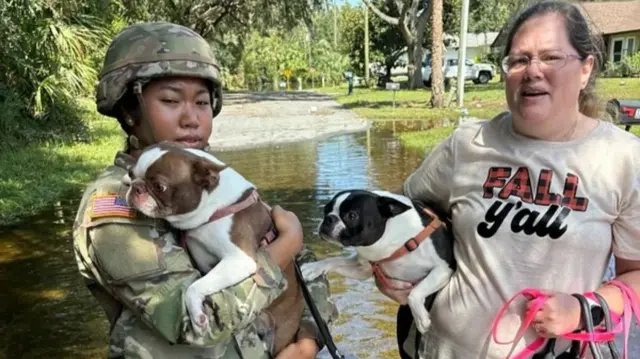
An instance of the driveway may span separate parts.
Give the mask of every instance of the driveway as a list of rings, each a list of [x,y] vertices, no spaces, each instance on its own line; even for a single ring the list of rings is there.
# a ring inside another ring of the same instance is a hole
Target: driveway
[[[365,131],[370,125],[370,121],[361,118],[352,111],[345,109],[330,96],[311,92],[274,92],[264,93],[236,92],[224,94],[223,108],[219,116],[214,119],[213,130],[210,139],[210,147],[215,150],[235,149],[309,140],[345,133]]]

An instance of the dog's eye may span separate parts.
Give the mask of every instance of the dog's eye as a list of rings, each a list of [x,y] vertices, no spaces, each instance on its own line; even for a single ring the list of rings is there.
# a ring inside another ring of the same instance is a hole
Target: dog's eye
[[[157,181],[154,185],[155,189],[159,192],[165,192],[167,190],[167,186],[158,182]]]
[[[352,220],[352,221],[357,219],[357,214],[354,212],[349,212],[347,215],[347,219]]]

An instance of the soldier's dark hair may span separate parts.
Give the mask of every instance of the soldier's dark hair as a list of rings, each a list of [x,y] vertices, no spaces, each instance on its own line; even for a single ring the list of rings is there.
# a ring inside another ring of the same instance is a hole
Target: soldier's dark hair
[[[603,42],[601,36],[593,34],[588,22],[577,6],[568,2],[560,0],[546,0],[534,3],[525,8],[516,15],[510,26],[503,55],[507,56],[511,50],[513,38],[517,32],[525,22],[537,16],[549,14],[559,14],[564,18],[565,26],[571,45],[584,60],[591,55],[594,60],[594,64],[592,72],[587,85],[580,93],[579,98],[579,108],[580,112],[589,117],[599,117],[603,107],[595,92],[596,79],[603,63]]]
[[[126,123],[127,118],[130,117],[134,120],[135,123],[138,123],[140,116],[140,106],[136,97],[133,91],[133,86],[129,85],[125,93],[117,103],[114,107],[117,119],[122,129],[127,135],[131,134],[132,127]]]
[[[127,118],[131,118],[137,124],[140,120],[141,116],[139,103],[137,98],[133,91],[133,86],[131,83],[124,94],[114,107],[114,113],[121,128],[125,133],[127,137],[124,142],[124,152],[129,153],[131,149],[131,145],[129,142],[129,137],[132,133],[133,127],[127,124]]]

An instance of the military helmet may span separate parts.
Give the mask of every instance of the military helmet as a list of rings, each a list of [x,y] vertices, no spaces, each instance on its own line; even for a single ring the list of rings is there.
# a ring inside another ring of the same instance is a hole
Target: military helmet
[[[133,81],[144,83],[154,78],[170,76],[185,76],[201,78],[207,80],[211,83],[212,96],[216,97],[212,102],[214,116],[219,113],[221,105],[221,80],[220,67],[210,46],[199,34],[192,30],[183,26],[166,22],[152,22],[130,25],[119,33],[112,41],[107,51],[97,87],[96,99],[98,111],[107,116],[116,117],[117,113],[115,106],[125,93]]]

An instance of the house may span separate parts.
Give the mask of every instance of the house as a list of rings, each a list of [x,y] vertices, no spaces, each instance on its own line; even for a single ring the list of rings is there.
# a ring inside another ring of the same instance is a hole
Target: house
[[[466,57],[470,59],[481,58],[491,52],[491,46],[500,32],[485,32],[483,33],[468,33],[466,39]],[[458,57],[459,39],[457,35],[452,36],[448,35],[445,35],[445,40],[449,40],[445,57]]]
[[[592,24],[594,31],[602,36],[605,44],[605,61],[610,61],[615,63],[621,61],[623,57],[632,54],[639,50],[640,34],[640,0],[632,1],[589,2],[580,3],[582,12],[585,16]]]
[[[640,50],[640,0],[625,1],[587,2],[578,2],[576,3],[587,20],[590,24],[594,33],[601,35],[604,41],[604,62],[620,62],[625,56],[630,55]],[[501,53],[505,45],[508,28],[504,27],[491,45],[492,50]]]

